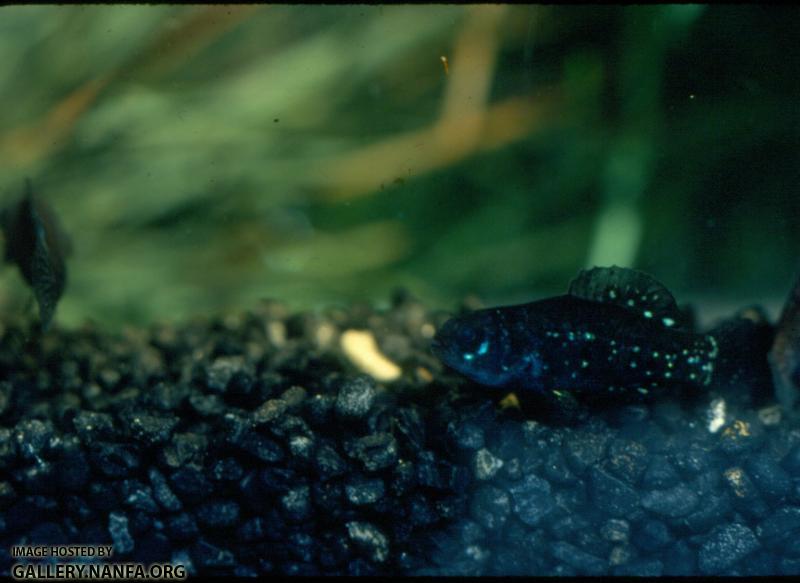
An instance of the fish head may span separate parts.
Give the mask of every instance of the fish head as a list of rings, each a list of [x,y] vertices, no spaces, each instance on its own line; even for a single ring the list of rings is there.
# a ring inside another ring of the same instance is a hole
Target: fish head
[[[439,330],[432,343],[432,352],[448,366],[481,384],[492,386],[504,386],[514,379],[520,372],[520,364],[524,364],[512,344],[512,340],[502,312],[495,309],[477,311],[449,319]]]

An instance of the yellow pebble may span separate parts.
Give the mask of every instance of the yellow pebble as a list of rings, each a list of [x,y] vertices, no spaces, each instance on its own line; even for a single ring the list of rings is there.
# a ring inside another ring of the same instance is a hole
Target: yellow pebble
[[[401,376],[402,371],[398,365],[387,358],[379,349],[371,331],[350,329],[341,334],[340,342],[343,351],[356,367],[379,381],[393,381]]]
[[[501,409],[514,408],[520,409],[520,404],[517,396],[512,392],[507,395],[501,400],[499,404]]]

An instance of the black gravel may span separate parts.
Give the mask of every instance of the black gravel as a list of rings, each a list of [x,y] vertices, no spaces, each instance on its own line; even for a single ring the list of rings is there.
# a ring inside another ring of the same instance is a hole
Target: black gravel
[[[521,395],[523,409],[499,404],[503,396],[446,372],[429,351],[430,335],[445,319],[402,293],[389,310],[377,311],[364,306],[294,316],[278,303],[265,303],[252,313],[116,335],[101,333],[89,326],[73,331],[53,330],[41,338],[10,326],[4,330],[0,351],[0,573],[10,575],[12,544],[113,544],[117,561],[184,563],[190,574],[231,575],[289,574],[544,575],[800,575],[800,434],[797,423],[758,413],[773,402],[767,382],[710,387],[703,393],[677,387],[646,398],[613,402],[597,399],[557,412]],[[357,369],[340,346],[339,337],[347,329],[370,330],[386,356],[402,369],[402,377],[383,383]],[[725,422],[712,432],[708,415],[714,399],[726,401]]]

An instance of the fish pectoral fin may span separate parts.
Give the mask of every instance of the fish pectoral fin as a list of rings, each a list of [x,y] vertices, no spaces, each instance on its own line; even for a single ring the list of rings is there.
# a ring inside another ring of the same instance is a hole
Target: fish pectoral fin
[[[592,301],[613,304],[635,312],[645,318],[657,321],[667,327],[673,327],[684,319],[673,296],[666,287],[651,276],[635,269],[612,266],[610,267],[597,267],[587,270],[582,270],[570,284],[567,294],[580,298]]]

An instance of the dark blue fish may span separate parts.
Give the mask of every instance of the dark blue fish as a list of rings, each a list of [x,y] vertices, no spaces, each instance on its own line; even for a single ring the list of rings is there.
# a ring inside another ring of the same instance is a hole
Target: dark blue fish
[[[4,209],[0,215],[0,224],[5,237],[5,261],[12,263],[16,263],[25,279],[32,289],[38,305],[42,329],[47,329],[55,311],[56,306],[66,286],[66,258],[71,250],[71,242],[63,230],[54,212],[45,201],[34,194],[30,181],[26,179],[26,190],[22,199]]]
[[[614,266],[583,271],[572,281],[567,294],[527,304],[481,310],[452,318],[438,331],[432,346],[434,352],[444,363],[477,382],[485,385],[544,393],[561,390],[582,393],[634,391],[644,394],[662,385],[680,383],[706,387],[711,381],[718,361],[719,346],[714,334],[698,334],[681,325],[684,318],[669,291],[649,275],[638,271]]]

